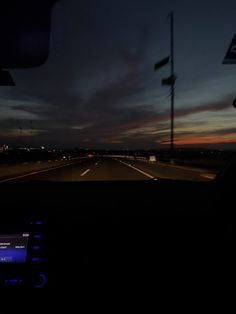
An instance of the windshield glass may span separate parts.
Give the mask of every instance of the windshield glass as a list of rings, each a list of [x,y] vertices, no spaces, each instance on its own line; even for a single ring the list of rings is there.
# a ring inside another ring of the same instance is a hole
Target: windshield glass
[[[223,60],[229,47],[235,32],[235,22],[236,2],[232,0],[224,1],[192,1],[112,0],[64,1],[55,2],[52,12],[50,52],[46,63],[36,68],[9,70],[17,86],[0,86],[0,182],[39,180],[68,181],[95,180],[135,180],[166,179],[204,181],[213,179],[233,155],[236,147],[235,110],[232,105],[235,96],[236,60],[223,65]]]

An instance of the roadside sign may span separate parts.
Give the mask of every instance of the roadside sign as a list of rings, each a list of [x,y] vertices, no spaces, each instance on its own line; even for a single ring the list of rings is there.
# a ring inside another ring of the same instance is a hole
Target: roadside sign
[[[236,97],[233,102],[233,107],[236,108]]]
[[[232,40],[227,52],[223,61],[223,64],[236,64],[236,34],[235,34]]]
[[[149,157],[149,162],[151,163],[155,163],[157,161],[156,156],[152,155],[150,156]]]
[[[168,57],[165,58],[158,62],[154,65],[154,69],[155,71],[159,69],[169,63],[170,59],[169,55]]]
[[[171,76],[167,78],[162,79],[162,85],[174,85],[176,80],[176,76],[174,75]]]

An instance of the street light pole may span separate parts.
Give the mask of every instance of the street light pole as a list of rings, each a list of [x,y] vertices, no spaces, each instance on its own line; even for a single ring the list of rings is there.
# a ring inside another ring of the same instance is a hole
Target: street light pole
[[[177,77],[175,76],[174,69],[174,14],[172,10],[168,16],[169,19],[170,17],[170,56],[167,57],[163,59],[156,63],[155,62],[154,69],[155,71],[170,63],[170,76],[167,78],[162,79],[162,85],[165,85],[170,86],[171,101],[170,120],[170,151],[171,163],[173,163],[174,151],[174,114],[175,82]]]
[[[170,142],[171,158],[173,158],[174,148],[174,101],[175,91],[174,66],[174,17],[173,10],[170,14],[170,52],[171,72],[171,79],[172,77],[171,84],[171,134],[170,138],[171,140]]]

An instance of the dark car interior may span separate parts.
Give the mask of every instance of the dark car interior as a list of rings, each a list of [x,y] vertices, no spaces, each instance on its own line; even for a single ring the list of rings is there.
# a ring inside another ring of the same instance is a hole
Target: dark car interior
[[[52,291],[66,290],[75,285],[82,291],[81,298],[93,294],[102,294],[106,291],[116,291],[121,284],[123,290],[132,291],[140,286],[165,283],[183,278],[192,282],[199,280],[205,276],[213,283],[224,276],[220,269],[231,260],[232,248],[232,221],[234,206],[234,184],[236,173],[235,160],[211,182],[194,182],[166,180],[103,182],[50,182],[4,183],[0,185],[1,193],[0,245],[15,243],[26,244],[24,255],[19,257],[21,263],[0,263],[0,289],[21,291],[28,289],[47,294]],[[50,23],[50,16],[54,1],[34,1],[34,6],[22,1],[17,10],[5,0],[5,11],[0,10],[0,33],[1,85],[14,84],[14,78],[11,74],[11,68],[23,68],[39,66],[45,62],[49,53]],[[32,33],[24,43],[23,50],[21,44],[25,29],[30,29]]]

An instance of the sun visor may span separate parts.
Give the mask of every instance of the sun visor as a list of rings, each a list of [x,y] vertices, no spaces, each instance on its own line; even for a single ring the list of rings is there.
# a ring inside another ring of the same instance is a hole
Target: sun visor
[[[1,1],[0,10],[0,68],[12,69],[37,67],[45,63],[49,55],[50,35],[51,13],[53,4],[58,1],[53,0],[39,1],[41,0],[27,1],[20,1],[16,5],[16,1]]]

